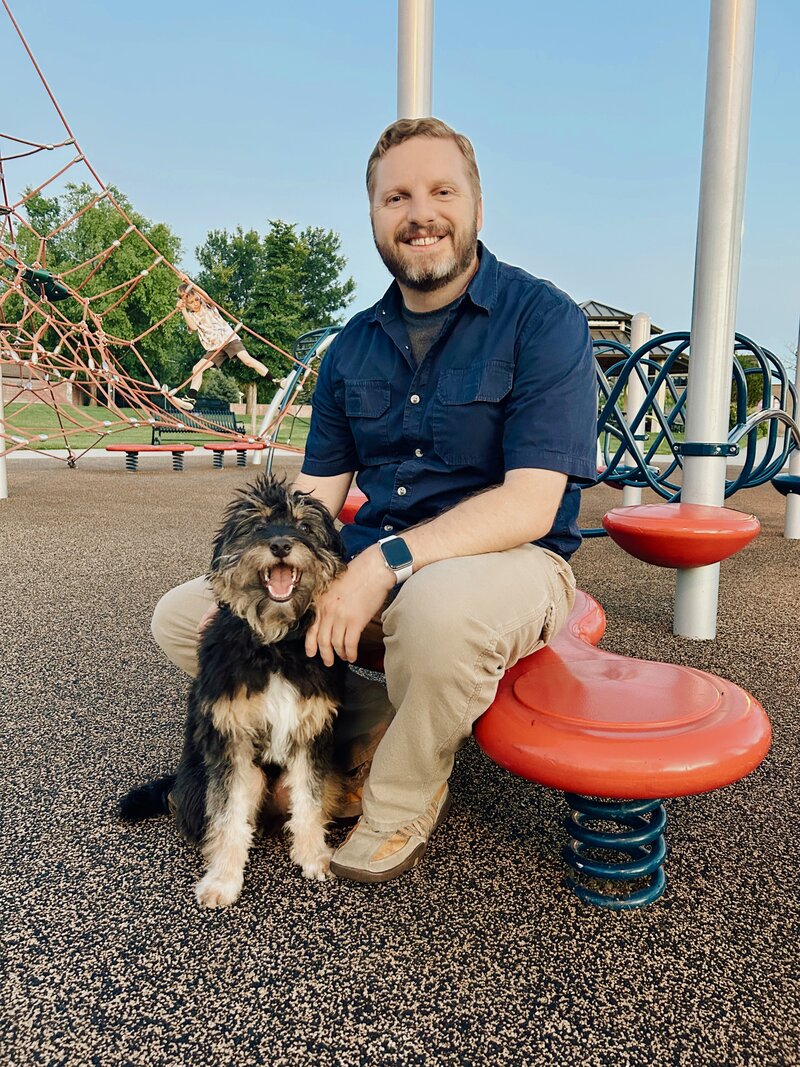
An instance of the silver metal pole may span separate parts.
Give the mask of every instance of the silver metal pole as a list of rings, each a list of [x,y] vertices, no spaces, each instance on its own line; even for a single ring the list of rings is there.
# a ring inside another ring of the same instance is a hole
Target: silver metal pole
[[[628,381],[627,396],[626,420],[630,428],[632,419],[642,406],[646,395],[646,390],[634,369]],[[635,352],[651,338],[651,319],[646,313],[637,313],[632,317],[630,345],[632,352]],[[626,486],[623,489],[623,506],[632,506],[642,504],[642,489]],[[635,431],[635,435],[640,438],[643,445],[646,436],[647,418],[643,417]],[[624,462],[634,466],[634,457],[626,456]]]
[[[687,403],[686,443],[720,444],[727,440],[735,316],[737,304],[752,77],[756,0],[711,0],[711,9],[703,149],[697,237]],[[696,639],[713,639],[716,634],[719,564],[677,572],[674,627],[675,634]],[[684,463],[682,502],[720,506],[724,503],[725,456],[687,456]]]
[[[0,499],[8,499],[7,459],[5,455],[0,455]],[[0,428],[5,434],[5,421],[2,370],[2,364],[0,364]],[[0,437],[0,450],[4,450],[7,446],[7,442],[5,437]]]
[[[398,45],[397,80],[398,118],[414,118],[427,117],[432,114],[432,68],[434,0],[398,0]]]
[[[785,514],[784,537],[790,539],[800,539],[800,495],[791,493],[786,496],[786,509]],[[800,477],[800,446],[791,453],[788,466],[788,473]],[[799,331],[796,352],[795,385],[800,396],[800,333]]]

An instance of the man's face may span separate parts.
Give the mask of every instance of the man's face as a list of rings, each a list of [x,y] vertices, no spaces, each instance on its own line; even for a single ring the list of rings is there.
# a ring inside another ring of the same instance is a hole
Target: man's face
[[[482,209],[474,194],[465,159],[453,139],[415,137],[390,149],[376,164],[371,205],[371,219],[375,243],[384,264],[400,285],[413,290],[429,292],[442,288],[460,276],[469,274],[475,262],[477,237],[482,224]]]

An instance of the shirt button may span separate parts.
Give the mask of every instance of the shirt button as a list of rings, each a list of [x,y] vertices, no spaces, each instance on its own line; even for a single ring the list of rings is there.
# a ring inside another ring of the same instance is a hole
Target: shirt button
[[[407,492],[407,491],[406,487],[400,486],[397,490],[397,494],[400,496],[405,496]]]
[[[415,457],[420,458],[423,456],[423,452],[421,449],[417,448],[414,452]]]
[[[418,394],[415,394],[411,395],[410,400],[411,404],[417,404],[420,402],[420,398]]]
[[[387,524],[383,526],[383,530],[386,532],[392,532],[394,528],[391,524]]]

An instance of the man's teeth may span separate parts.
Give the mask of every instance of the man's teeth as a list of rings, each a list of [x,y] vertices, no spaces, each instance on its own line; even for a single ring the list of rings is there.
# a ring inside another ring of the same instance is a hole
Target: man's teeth
[[[428,237],[411,239],[408,243],[414,246],[422,246],[435,244],[442,238],[435,236],[433,237]]]

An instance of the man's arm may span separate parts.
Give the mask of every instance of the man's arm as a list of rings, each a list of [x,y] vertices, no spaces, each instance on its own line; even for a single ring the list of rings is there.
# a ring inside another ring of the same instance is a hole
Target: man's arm
[[[551,528],[566,485],[567,476],[557,471],[524,468],[508,471],[502,484],[464,500],[435,519],[404,532],[402,536],[414,557],[414,570],[443,559],[508,550],[545,536]]]
[[[401,533],[414,558],[414,571],[443,559],[507,550],[544,536],[551,529],[568,477],[556,471],[523,468],[509,471],[501,485],[464,500],[436,518]],[[386,566],[377,544],[359,554],[318,603],[317,617],[306,636],[306,652],[312,656],[318,649],[324,663],[333,664],[334,651],[351,662],[355,661],[360,637],[365,626],[380,608],[395,583],[394,573]]]
[[[293,482],[291,488],[300,492],[311,495],[325,505],[333,518],[337,517],[343,506],[354,476],[353,472],[324,477],[307,474],[300,472]]]

